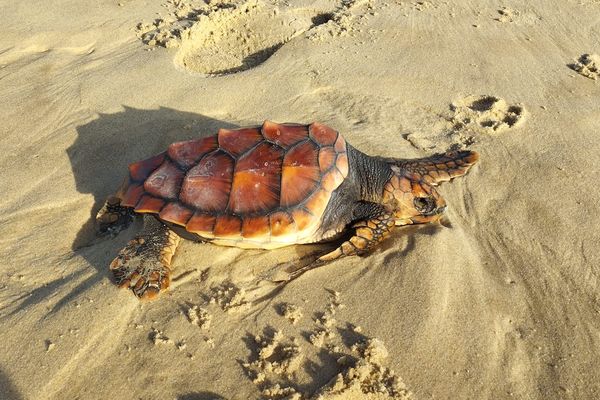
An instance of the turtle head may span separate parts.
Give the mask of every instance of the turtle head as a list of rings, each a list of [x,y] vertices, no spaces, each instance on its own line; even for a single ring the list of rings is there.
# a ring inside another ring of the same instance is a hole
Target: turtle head
[[[439,220],[446,207],[446,203],[435,187],[441,183],[466,174],[469,169],[478,159],[478,154],[471,151],[458,151],[444,153],[421,159],[408,160],[388,159],[393,174],[384,189],[383,203],[393,210],[396,225],[421,224]]]
[[[432,185],[422,181],[416,175],[403,173],[402,175],[395,174],[388,183],[384,192],[384,204],[387,204],[393,211],[396,226],[433,222],[440,219],[442,214],[446,208],[446,203],[443,198]]]

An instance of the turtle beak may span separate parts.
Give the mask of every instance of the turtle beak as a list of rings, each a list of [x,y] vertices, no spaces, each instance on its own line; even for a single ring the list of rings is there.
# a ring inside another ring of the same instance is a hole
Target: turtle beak
[[[427,223],[431,222],[433,218],[429,216],[418,215],[420,216],[416,216],[409,219],[410,220],[412,224],[420,224]]]
[[[444,215],[444,211],[446,210],[447,206],[445,205],[436,210],[436,213],[431,222],[432,222],[441,226],[446,227],[451,227],[451,225],[446,215]]]
[[[413,222],[411,218],[407,218],[405,219],[396,219],[395,222],[395,226],[402,226],[409,225],[413,224]]]
[[[434,210],[430,213],[424,215],[420,215],[413,217],[409,219],[412,224],[420,224],[427,223],[436,222],[440,221],[447,206],[443,205]]]
[[[452,224],[448,218],[448,217],[444,215],[440,215],[438,219],[436,220],[436,224],[438,224],[442,227],[447,228],[452,228]]]

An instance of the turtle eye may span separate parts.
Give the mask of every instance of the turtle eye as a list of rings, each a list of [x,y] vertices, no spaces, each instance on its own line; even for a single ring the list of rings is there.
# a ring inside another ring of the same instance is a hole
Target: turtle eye
[[[414,205],[416,210],[420,213],[424,215],[426,215],[430,214],[435,210],[436,206],[435,200],[433,198],[429,197],[416,197],[414,200]]]

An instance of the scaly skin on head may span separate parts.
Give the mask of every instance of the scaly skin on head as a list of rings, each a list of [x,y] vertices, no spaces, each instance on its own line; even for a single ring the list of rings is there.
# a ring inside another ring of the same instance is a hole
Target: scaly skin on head
[[[405,174],[396,167],[391,166],[395,173],[385,186],[382,203],[393,210],[394,221],[396,226],[432,222],[441,217],[441,213],[445,210],[446,204],[444,200],[432,186],[422,181],[421,177],[417,174]]]
[[[480,158],[476,152],[468,151],[458,151],[438,154],[426,158],[411,160],[388,160],[393,174],[384,187],[382,203],[393,211],[394,222],[396,226],[427,223],[439,220],[446,207],[446,202],[434,187],[441,183],[466,174],[469,169]]]

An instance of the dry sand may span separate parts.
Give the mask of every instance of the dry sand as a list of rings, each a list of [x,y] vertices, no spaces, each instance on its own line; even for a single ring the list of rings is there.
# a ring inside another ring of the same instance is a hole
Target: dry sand
[[[477,1],[313,0],[169,0],[49,0],[45,2],[2,1],[0,19],[0,117],[2,121],[0,179],[0,398],[5,399],[255,399],[259,398],[384,399],[389,398],[496,399],[600,399],[600,225],[598,172],[600,167],[600,86],[597,82],[600,47],[600,3],[596,0]],[[276,274],[279,262],[293,262],[319,250],[318,246],[293,247],[266,253],[185,242],[177,252],[172,288],[156,302],[140,303],[129,291],[117,289],[110,281],[107,265],[139,225],[113,239],[95,240],[92,218],[106,196],[116,189],[128,163],[161,151],[169,142],[213,134],[217,128],[259,123],[267,120],[327,123],[342,132],[350,143],[367,153],[399,157],[416,157],[460,146],[481,152],[481,162],[465,177],[440,189],[449,204],[447,226],[400,230],[369,257],[343,259],[307,273],[278,291],[260,277]]]

